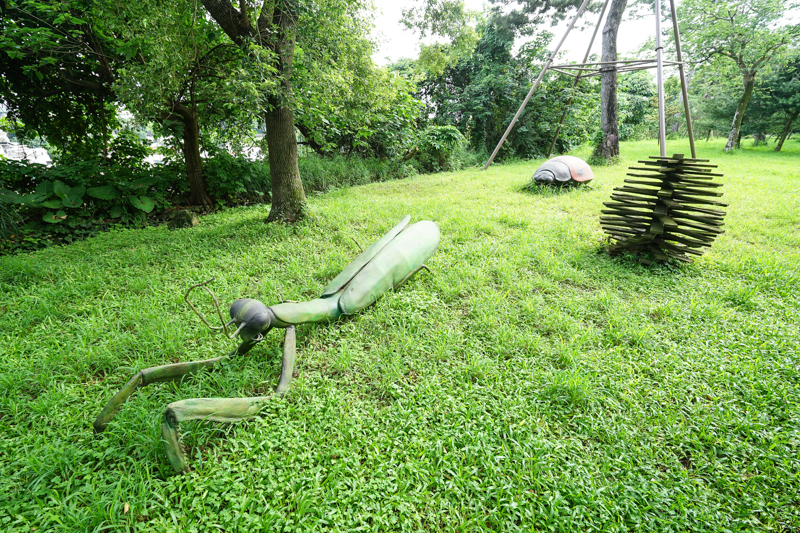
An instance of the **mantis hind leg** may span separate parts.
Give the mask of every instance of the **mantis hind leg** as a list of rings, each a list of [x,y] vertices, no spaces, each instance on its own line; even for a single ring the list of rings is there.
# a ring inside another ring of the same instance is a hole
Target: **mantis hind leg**
[[[131,378],[121,390],[107,403],[93,423],[94,433],[100,433],[104,431],[123,403],[140,387],[154,383],[178,380],[187,375],[192,374],[211,367],[223,360],[237,353],[242,354],[250,350],[257,343],[249,341],[244,341],[235,349],[227,355],[205,360],[164,365],[141,370]]]

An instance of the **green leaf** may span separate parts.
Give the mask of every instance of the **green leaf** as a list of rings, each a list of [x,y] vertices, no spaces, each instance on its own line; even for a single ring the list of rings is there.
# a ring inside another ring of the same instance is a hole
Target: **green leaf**
[[[54,193],[60,198],[64,200],[70,188],[66,184],[59,180],[55,180],[53,184],[54,189]]]
[[[107,186],[94,187],[87,189],[86,192],[89,196],[100,199],[105,200],[112,200],[117,198],[119,194],[116,188],[110,185],[105,185]]]
[[[8,203],[19,204],[24,203],[23,196],[16,192],[11,190],[5,189],[0,188],[0,202],[4,202]]]
[[[57,211],[59,212],[50,212],[46,213],[42,216],[42,220],[49,223],[59,223],[63,222],[63,220],[67,218],[67,214],[62,210]]]
[[[63,206],[62,201],[58,199],[52,199],[40,203],[41,206],[46,207],[51,209],[55,209]]]
[[[151,212],[155,206],[155,202],[150,198],[146,196],[129,196],[128,198],[131,204],[138,209],[147,213]]]
[[[35,193],[31,193],[20,197],[19,202],[20,203],[30,207],[36,208],[41,207],[41,204],[39,203],[37,195]],[[59,208],[61,204],[59,201]]]
[[[83,197],[85,193],[85,187],[81,185],[81,186],[68,189],[65,196],[62,200],[64,207],[80,207],[83,202]]]
[[[121,216],[125,211],[123,207],[121,205],[117,204],[117,205],[113,206],[109,214],[110,218],[117,218]]]
[[[37,202],[42,202],[46,200],[52,196],[54,192],[54,184],[49,181],[43,181],[37,185],[34,193]]]

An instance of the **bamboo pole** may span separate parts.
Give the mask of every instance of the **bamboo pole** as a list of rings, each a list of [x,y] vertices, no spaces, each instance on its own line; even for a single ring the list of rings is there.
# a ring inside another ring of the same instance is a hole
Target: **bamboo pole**
[[[651,63],[656,63],[656,59],[642,59],[644,60],[609,62],[603,62],[579,64],[552,65],[549,69],[582,70],[593,70],[600,71],[602,67],[598,68],[591,68],[592,65],[620,65],[616,68],[652,68],[656,65],[644,66]],[[665,66],[676,66],[680,64],[677,61],[663,60],[662,63]]]
[[[660,0],[655,0],[656,36],[656,51],[657,73],[658,103],[659,125],[659,134],[660,152],[662,157],[666,157],[666,142],[665,109],[663,79],[663,66],[662,59],[663,49],[661,37],[661,17]]]
[[[577,20],[582,14],[589,0],[584,0],[575,16],[572,20],[568,28],[540,73],[533,86],[530,90],[495,149],[483,168],[484,171],[490,166],[513,127],[516,123],[531,97],[534,92],[541,82],[545,74],[573,27]]]
[[[598,65],[613,65],[629,63],[635,63],[654,62],[656,59],[638,59],[634,60],[622,60],[602,62],[575,63],[566,64],[562,65],[554,65],[550,68],[565,68],[585,66]]]
[[[617,73],[626,73],[633,72],[641,70],[648,70],[655,67],[651,66],[641,66],[643,67],[632,68],[634,67],[626,68],[621,68],[617,69]],[[593,77],[601,75],[603,73],[600,71],[595,71],[589,74],[585,74],[581,77],[586,78]],[[665,63],[665,66],[670,66],[669,63]],[[564,73],[569,75],[576,76],[573,74]]]
[[[696,152],[688,96],[688,86],[685,75],[680,42],[678,23],[675,2],[674,0],[670,0],[671,14],[674,35],[676,47],[677,58],[679,69],[684,106],[686,120],[692,158],[696,158]]]
[[[602,9],[585,54],[583,60],[583,64],[586,64],[592,48],[595,39],[610,0],[606,0]],[[561,117],[555,133],[548,151],[546,157],[550,158],[558,137],[567,113],[573,101],[573,96],[570,96]],[[580,81],[583,72],[582,70],[577,76],[567,73],[569,75],[575,76],[575,80],[573,84],[573,90],[575,89]]]

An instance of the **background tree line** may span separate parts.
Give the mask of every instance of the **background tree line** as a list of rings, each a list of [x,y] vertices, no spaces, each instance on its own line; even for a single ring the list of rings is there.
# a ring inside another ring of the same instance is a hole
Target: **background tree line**
[[[0,205],[4,228],[23,234],[14,220],[26,223],[29,237],[46,228],[57,241],[109,223],[145,223],[147,213],[162,212],[175,205],[211,206],[238,201],[272,201],[268,221],[294,221],[302,216],[306,190],[449,169],[482,163],[498,141],[553,46],[549,22],[571,16],[580,3],[576,0],[530,0],[520,3],[495,0],[483,14],[468,11],[461,0],[422,0],[403,16],[407,26],[436,41],[421,47],[420,55],[380,69],[372,60],[371,5],[361,0],[141,0],[133,3],[110,0],[0,0],[0,104],[8,111],[2,127],[22,141],[38,139],[49,147],[56,163],[51,169],[0,160]],[[728,150],[737,146],[741,135],[776,136],[778,151],[798,119],[798,26],[785,17],[798,3],[779,0],[682,0],[679,13],[690,78],[693,112],[700,130],[728,133]],[[582,80],[577,87],[562,76],[548,76],[509,137],[499,158],[537,158],[547,154],[561,115],[567,113],[554,151],[562,153],[586,142],[594,143],[597,162],[619,155],[619,141],[655,136],[655,85],[648,71],[621,75],[610,71]],[[602,61],[617,59],[616,38],[624,15],[652,9],[648,3],[611,0],[602,35]],[[682,134],[683,111],[676,77],[666,80],[669,126],[675,135]],[[140,137],[144,127],[166,140],[167,164],[155,166],[143,162],[150,149]],[[248,145],[261,144],[263,160],[251,161],[241,156]],[[134,114],[133,124],[121,120],[122,109]]]

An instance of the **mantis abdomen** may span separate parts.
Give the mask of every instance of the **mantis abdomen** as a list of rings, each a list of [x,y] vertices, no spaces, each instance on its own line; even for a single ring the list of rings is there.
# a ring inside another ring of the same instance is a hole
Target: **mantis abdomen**
[[[327,295],[330,290],[325,290],[323,297],[305,302],[288,302],[274,305],[269,308],[277,320],[271,326],[283,327],[310,322],[328,321],[343,315],[354,314],[375,302],[382,294],[400,285],[424,266],[439,245],[440,233],[437,225],[430,221],[421,221],[397,232],[397,226],[387,236],[395,233],[389,241],[364,262],[361,255],[343,271],[355,271],[354,275],[344,283],[338,281],[340,288],[334,293]],[[358,269],[358,262],[364,263]]]

